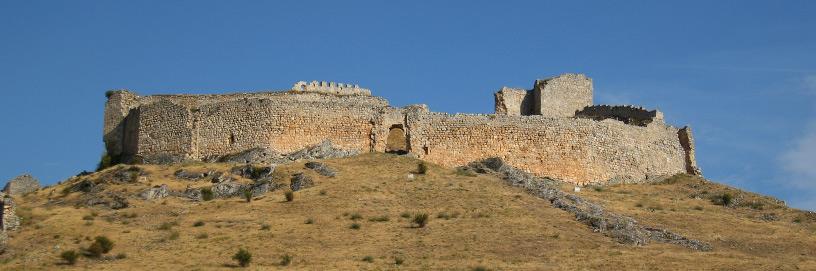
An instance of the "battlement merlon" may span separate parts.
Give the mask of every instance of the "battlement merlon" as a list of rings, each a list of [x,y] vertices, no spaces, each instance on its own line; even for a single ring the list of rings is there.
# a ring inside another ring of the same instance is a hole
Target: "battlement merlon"
[[[343,83],[320,81],[304,82],[306,81],[299,81],[292,86],[292,91],[299,92],[311,92],[340,95],[354,95],[371,96],[371,91],[368,89],[359,87],[359,85],[355,85]]]

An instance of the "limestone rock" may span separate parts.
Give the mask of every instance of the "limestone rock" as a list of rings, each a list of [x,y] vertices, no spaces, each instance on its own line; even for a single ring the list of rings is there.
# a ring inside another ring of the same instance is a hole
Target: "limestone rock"
[[[290,184],[290,187],[292,191],[296,191],[314,186],[314,183],[311,177],[307,176],[301,172],[302,173],[297,173],[292,176]]]
[[[21,195],[35,191],[39,189],[40,185],[38,180],[29,174],[22,174],[8,181],[3,189],[4,192],[10,195]]]
[[[212,171],[201,172],[199,171],[193,171],[184,169],[180,169],[175,172],[174,171],[174,176],[179,179],[190,180],[196,180],[200,179],[205,178],[214,174],[216,173]]]
[[[247,189],[247,186],[243,185],[239,183],[234,182],[226,182],[220,183],[213,185],[212,190],[214,197],[219,198],[225,198],[229,197],[240,196],[243,190]]]
[[[159,186],[155,186],[144,191],[138,195],[142,198],[146,200],[160,199],[168,196],[169,194],[169,190],[167,184],[163,184]]]
[[[332,168],[322,163],[318,162],[307,162],[305,165],[306,168],[312,169],[318,173],[318,174],[329,177],[333,177],[336,175],[336,171]]]

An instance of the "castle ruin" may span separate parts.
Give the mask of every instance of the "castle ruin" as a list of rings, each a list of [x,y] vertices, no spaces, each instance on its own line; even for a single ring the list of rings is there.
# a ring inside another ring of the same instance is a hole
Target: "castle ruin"
[[[489,157],[500,157],[510,165],[534,174],[577,184],[616,182],[637,182],[656,177],[680,173],[701,174],[694,157],[693,137],[688,127],[676,128],[665,123],[661,112],[632,106],[593,105],[593,87],[591,78],[578,74],[565,74],[535,82],[530,90],[505,87],[495,93],[495,114],[449,114],[430,111],[426,105],[391,107],[385,99],[371,95],[371,91],[355,85],[312,81],[295,83],[291,90],[213,95],[162,95],[140,96],[125,90],[110,91],[105,108],[104,137],[107,153],[119,161],[130,163],[160,163],[188,161],[207,161],[257,148],[263,148],[282,153],[292,152],[328,140],[340,148],[363,152],[386,152],[407,153],[420,159],[446,166],[458,166]]]

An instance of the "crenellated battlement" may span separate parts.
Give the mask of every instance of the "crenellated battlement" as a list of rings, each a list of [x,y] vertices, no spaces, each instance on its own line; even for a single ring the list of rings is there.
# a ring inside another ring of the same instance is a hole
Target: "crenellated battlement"
[[[353,84],[319,81],[314,81],[310,82],[300,81],[293,85],[291,90],[297,92],[311,92],[340,95],[359,95],[370,96],[372,92],[368,89],[359,87],[359,85]]]

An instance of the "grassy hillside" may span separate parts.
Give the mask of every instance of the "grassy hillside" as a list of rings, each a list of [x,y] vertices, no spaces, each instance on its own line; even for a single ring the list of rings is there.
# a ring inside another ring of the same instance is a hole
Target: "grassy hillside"
[[[772,199],[740,191],[694,177],[681,175],[658,184],[624,185],[585,188],[577,195],[601,204],[608,210],[635,218],[643,225],[665,228],[712,245],[713,251],[703,252],[669,244],[654,243],[639,247],[621,244],[575,220],[575,216],[554,207],[548,202],[506,185],[495,176],[466,174],[430,164],[427,174],[407,178],[417,167],[419,160],[387,154],[367,154],[354,157],[321,161],[338,171],[336,177],[324,177],[307,168],[300,162],[279,166],[274,174],[284,180],[291,174],[303,172],[315,180],[315,186],[295,192],[293,201],[287,202],[282,188],[247,201],[240,197],[198,201],[172,196],[156,200],[143,200],[136,197],[139,192],[155,185],[165,184],[174,190],[212,185],[208,179],[195,181],[178,179],[173,175],[179,168],[228,172],[235,165],[221,164],[192,164],[168,166],[140,166],[144,177],[121,183],[107,182],[104,191],[128,195],[129,207],[116,210],[99,206],[87,207],[85,192],[68,192],[69,187],[85,179],[104,180],[122,168],[113,168],[35,192],[17,199],[18,213],[24,220],[21,230],[10,232],[9,250],[3,255],[1,268],[10,270],[65,269],[122,270],[206,270],[239,268],[232,256],[242,247],[253,255],[249,270],[285,269],[396,270],[438,269],[451,270],[626,270],[637,269],[660,270],[702,269],[715,270],[816,270],[816,216],[785,207]],[[59,255],[64,251],[88,248],[95,236],[106,236],[115,243],[113,249],[99,260],[80,256],[75,265],[66,265]],[[411,223],[415,214],[428,214],[429,218],[424,228]],[[563,189],[572,193],[572,186],[564,185]],[[248,183],[248,179],[238,178],[237,182]],[[282,259],[286,256],[291,260],[287,265]]]

